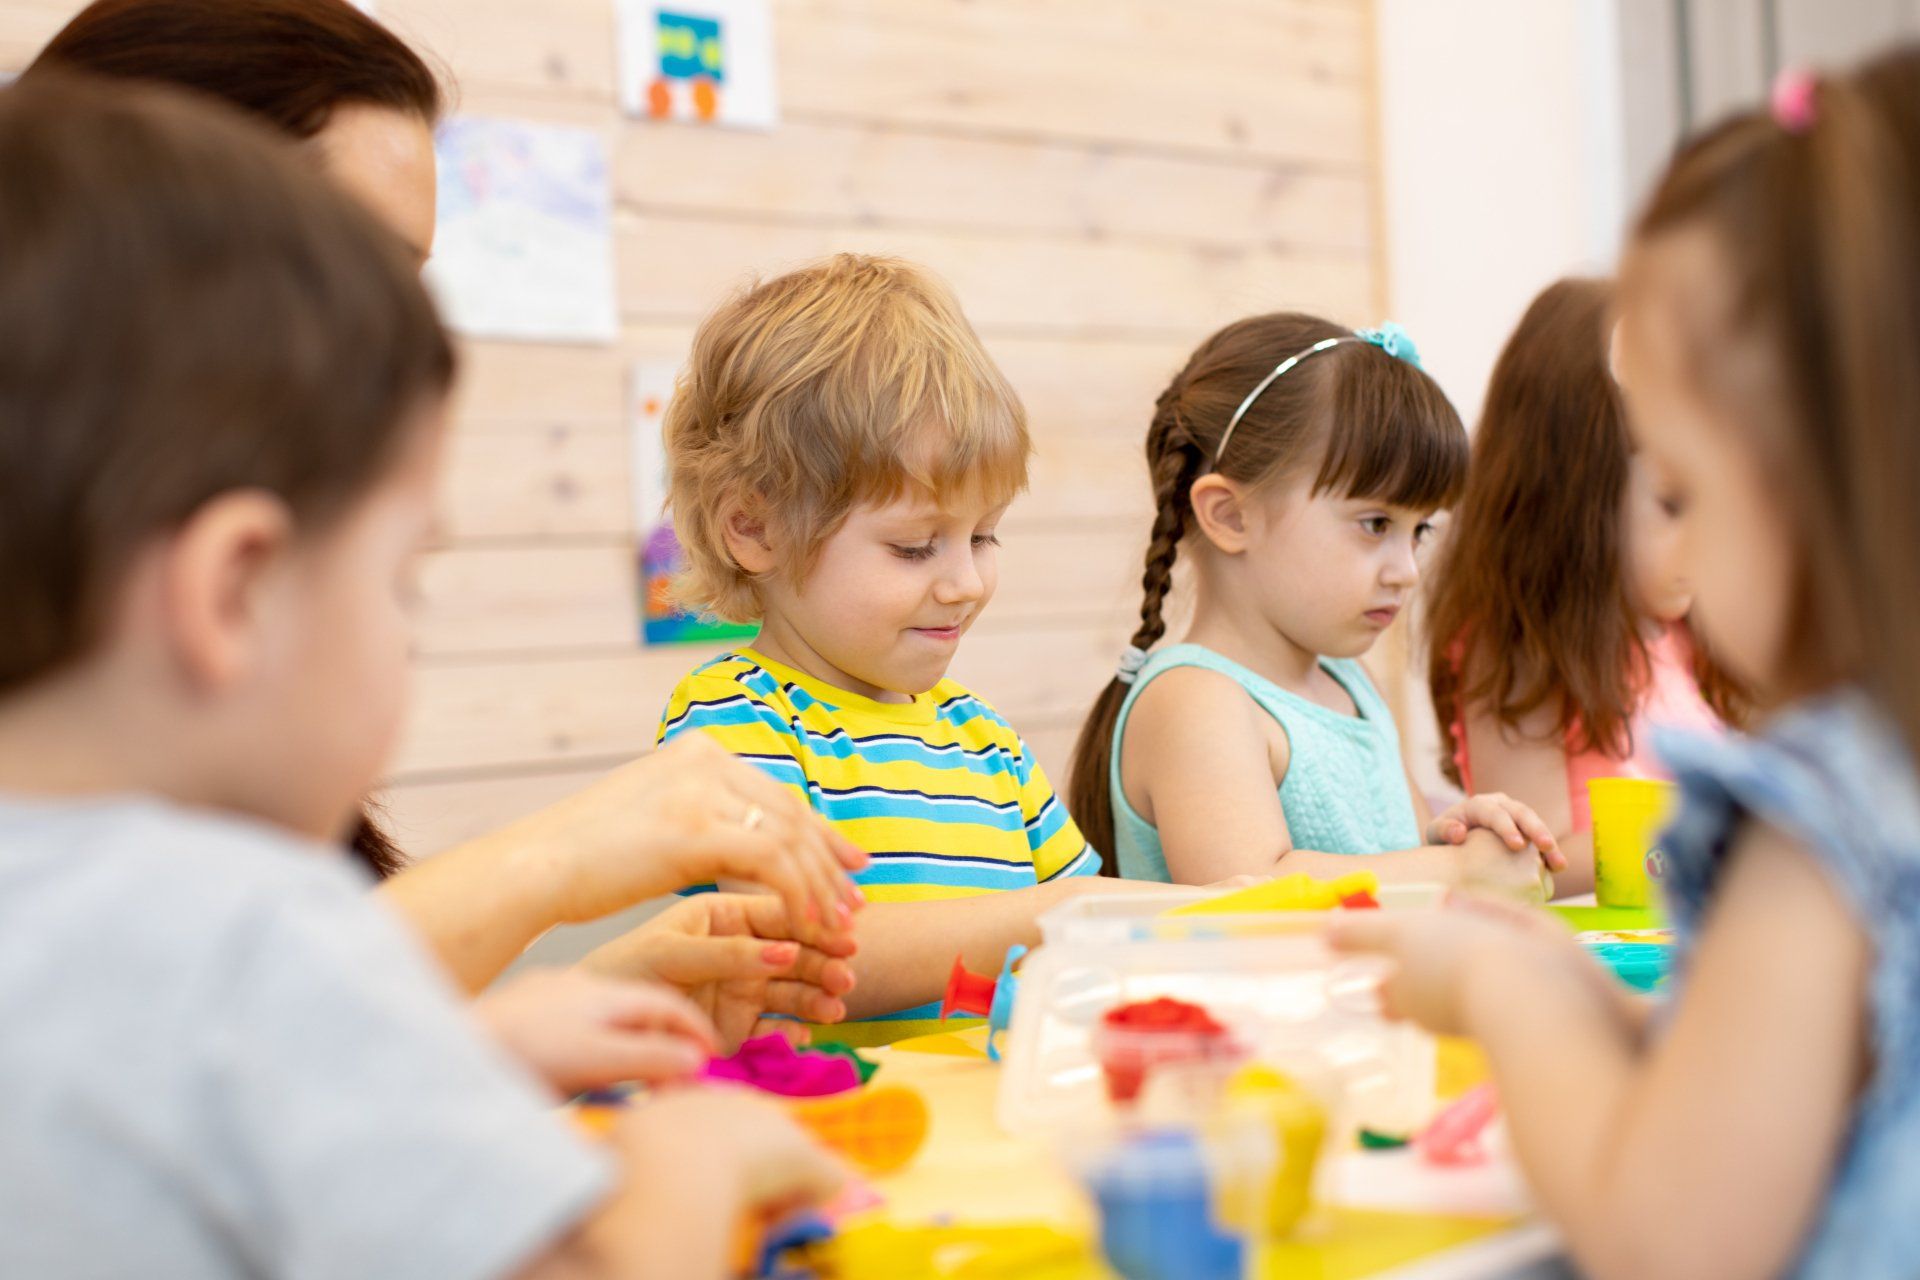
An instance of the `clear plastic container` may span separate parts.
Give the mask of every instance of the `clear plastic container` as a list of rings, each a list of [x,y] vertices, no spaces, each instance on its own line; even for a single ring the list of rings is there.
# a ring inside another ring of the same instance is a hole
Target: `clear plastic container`
[[[1106,943],[1259,937],[1319,932],[1333,912],[1275,911],[1228,915],[1165,915],[1168,911],[1222,895],[1222,891],[1201,887],[1170,885],[1162,892],[1079,896],[1042,915],[1038,921],[1044,945]],[[1437,906],[1446,894],[1445,886],[1436,883],[1382,884],[1376,895],[1383,909],[1398,910]]]
[[[1240,1059],[1271,1065],[1298,1080],[1318,1082],[1335,1101],[1335,1123],[1346,1133],[1357,1127],[1407,1133],[1424,1121],[1433,1104],[1434,1040],[1410,1025],[1386,1021],[1378,1004],[1383,961],[1334,955],[1319,935],[1326,914],[1299,914],[1312,928],[1238,936],[1212,935],[1203,927],[1239,917],[1175,917],[1160,923],[1182,925],[1172,937],[1140,937],[1127,931],[1125,915],[1100,912],[1076,921],[1043,919],[1050,943],[1028,958],[1021,975],[998,1098],[997,1119],[1009,1133],[1039,1133],[1112,1124],[1126,1108],[1111,1102],[1097,1034],[1105,1015],[1116,1006],[1167,996],[1199,1005],[1231,1033]],[[1151,1075],[1141,1085],[1151,1093]]]

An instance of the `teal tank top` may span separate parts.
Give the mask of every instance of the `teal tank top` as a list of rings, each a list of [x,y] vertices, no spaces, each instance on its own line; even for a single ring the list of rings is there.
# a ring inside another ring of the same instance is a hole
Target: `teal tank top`
[[[1359,662],[1351,659],[1321,659],[1321,666],[1348,692],[1360,714],[1339,713],[1294,693],[1204,646],[1182,643],[1150,655],[1125,699],[1116,726],[1109,782],[1115,817],[1115,856],[1121,877],[1165,882],[1171,880],[1158,831],[1128,804],[1121,782],[1121,763],[1127,725],[1136,698],[1159,674],[1181,666],[1201,667],[1230,677],[1281,726],[1290,744],[1289,766],[1278,793],[1294,847],[1330,853],[1373,854],[1417,847],[1423,843],[1392,715]]]

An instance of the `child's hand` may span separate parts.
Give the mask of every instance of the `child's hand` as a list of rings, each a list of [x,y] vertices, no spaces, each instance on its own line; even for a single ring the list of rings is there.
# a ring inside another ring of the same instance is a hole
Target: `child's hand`
[[[747,1091],[727,1088],[697,1087],[666,1091],[634,1107],[616,1130],[616,1141],[634,1150],[645,1164],[664,1164],[667,1172],[690,1158],[719,1162],[739,1184],[745,1211],[769,1219],[831,1199],[845,1181],[846,1169],[807,1136],[781,1107]]]
[[[1522,851],[1530,844],[1539,850],[1542,861],[1549,870],[1560,870],[1567,866],[1551,830],[1532,808],[1501,793],[1490,793],[1469,797],[1436,815],[1429,826],[1426,839],[1433,844],[1462,844],[1473,829],[1493,831],[1514,852]]]
[[[716,1034],[706,1015],[676,992],[650,985],[605,978],[577,969],[536,970],[506,982],[475,999],[475,1012],[500,1043],[563,1096],[627,1081],[654,1083],[680,1080],[695,1074],[717,1050]]]
[[[1447,906],[1482,915],[1522,931],[1537,946],[1540,959],[1568,969],[1596,991],[1619,1013],[1624,1024],[1637,1036],[1644,1022],[1646,998],[1625,985],[1590,951],[1578,941],[1573,930],[1547,910],[1510,900],[1465,893],[1449,895]]]
[[[1495,832],[1485,828],[1473,828],[1452,851],[1455,865],[1455,886],[1463,890],[1535,904],[1544,903],[1552,897],[1553,879],[1532,847],[1524,842],[1516,852]]]
[[[1375,953],[1395,962],[1380,991],[1387,1016],[1412,1020],[1440,1035],[1470,1035],[1469,996],[1473,983],[1515,964],[1534,964],[1559,950],[1558,944],[1511,916],[1451,899],[1444,907],[1429,911],[1343,913],[1328,929],[1327,938],[1337,951]],[[1563,929],[1561,941],[1577,946]]]
[[[714,1021],[723,1053],[733,1051],[747,1038],[776,1031],[793,1036],[803,1033],[797,1022],[765,1020],[770,1013],[817,1023],[840,1022],[848,1012],[842,998],[854,988],[854,974],[847,960],[855,950],[851,933],[834,933],[810,947],[797,941],[783,901],[770,895],[700,894],[679,901],[628,934],[597,949],[581,963],[590,970],[615,977],[668,983],[682,992]]]
[[[559,920],[594,920],[648,898],[693,884],[727,880],[751,882],[771,890],[785,903],[797,933],[808,942],[845,928],[864,899],[848,874],[867,865],[867,856],[814,814],[796,793],[698,733],[679,738],[657,751],[613,771],[594,785],[527,820],[533,829],[514,833],[519,846],[536,852],[550,864]]]

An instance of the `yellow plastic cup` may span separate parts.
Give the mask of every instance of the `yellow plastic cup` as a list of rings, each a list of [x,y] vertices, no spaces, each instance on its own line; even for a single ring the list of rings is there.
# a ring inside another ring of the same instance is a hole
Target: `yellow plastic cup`
[[[1647,908],[1653,905],[1654,884],[1665,877],[1665,859],[1656,842],[1673,809],[1677,789],[1670,783],[1655,780],[1626,778],[1590,779],[1588,786],[1592,814],[1596,897],[1600,907]]]

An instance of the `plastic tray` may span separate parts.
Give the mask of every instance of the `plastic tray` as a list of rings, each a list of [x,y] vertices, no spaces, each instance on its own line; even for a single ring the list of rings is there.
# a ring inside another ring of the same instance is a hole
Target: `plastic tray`
[[[1170,996],[1202,1005],[1249,1047],[1252,1059],[1331,1088],[1340,1123],[1406,1133],[1424,1121],[1433,1102],[1434,1041],[1410,1025],[1388,1022],[1379,1010],[1378,981],[1384,966],[1377,960],[1337,957],[1318,934],[1326,913],[1274,913],[1273,917],[1179,917],[1156,922],[1138,909],[1152,906],[1153,898],[1129,897],[1133,913],[1098,908],[1097,897],[1049,914],[1041,923],[1049,944],[1029,958],[1021,973],[996,1114],[1002,1127],[1013,1133],[1045,1132],[1122,1120],[1121,1110],[1109,1102],[1092,1034],[1107,1010],[1121,1003]],[[1265,933],[1220,932],[1222,921],[1263,920]],[[1272,927],[1279,917],[1292,922],[1285,932]]]

